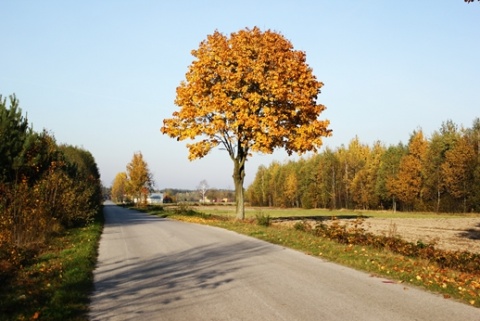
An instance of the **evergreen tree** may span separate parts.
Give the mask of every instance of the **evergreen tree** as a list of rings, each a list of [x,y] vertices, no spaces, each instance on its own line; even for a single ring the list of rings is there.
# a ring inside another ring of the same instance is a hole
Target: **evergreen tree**
[[[28,120],[22,115],[22,111],[19,107],[19,102],[15,95],[10,95],[8,103],[6,98],[2,98],[0,94],[0,182],[13,182],[16,178],[16,170],[19,166],[18,161],[18,157],[23,149],[25,141],[30,131],[28,127]]]

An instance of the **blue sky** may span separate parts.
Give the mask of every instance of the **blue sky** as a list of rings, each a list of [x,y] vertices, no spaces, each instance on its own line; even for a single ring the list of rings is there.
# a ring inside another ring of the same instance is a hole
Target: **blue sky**
[[[463,0],[381,1],[329,1],[325,0],[227,1],[5,1],[0,1],[0,94],[6,96],[15,93],[23,110],[37,132],[47,128],[59,142],[83,147],[92,153],[99,167],[103,183],[109,187],[117,173],[123,171],[135,152],[141,151],[153,174],[158,188],[195,188],[203,178],[213,188],[233,188],[232,163],[225,151],[216,150],[201,160],[190,162],[185,142],[178,142],[160,134],[163,119],[169,117],[178,107],[174,106],[175,90],[193,59],[190,53],[209,34],[216,30],[226,34],[254,26],[279,32],[292,42],[295,48],[306,52],[307,60],[317,78],[325,83],[318,101],[328,107],[320,117],[330,119],[333,136],[324,140],[324,145],[334,149],[349,142],[357,135],[362,142],[371,144],[378,139],[388,145],[407,141],[413,130],[422,128],[427,135],[440,128],[442,121],[451,120],[468,128],[480,113],[480,3],[466,4]],[[270,155],[255,155],[247,162],[245,187],[252,182],[259,164],[267,166],[274,160],[282,162],[298,157],[289,158],[282,150]]]

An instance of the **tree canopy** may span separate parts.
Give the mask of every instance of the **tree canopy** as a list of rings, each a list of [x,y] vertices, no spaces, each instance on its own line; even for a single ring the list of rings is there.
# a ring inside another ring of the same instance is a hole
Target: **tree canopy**
[[[126,173],[124,172],[119,172],[115,177],[115,178],[112,185],[111,192],[111,196],[114,201],[122,203],[126,201],[126,194],[128,178]]]
[[[17,166],[16,162],[23,149],[23,145],[28,136],[28,120],[22,115],[22,111],[19,106],[19,102],[15,95],[10,95],[8,101],[0,95],[0,181],[14,180],[14,171]]]
[[[164,119],[162,133],[181,141],[189,138],[195,142],[187,144],[190,160],[202,158],[219,145],[227,151],[234,164],[233,177],[235,185],[237,208],[237,218],[244,219],[243,196],[243,182],[245,174],[245,162],[252,152],[271,153],[277,148],[284,148],[288,154],[315,151],[322,145],[322,137],[330,136],[329,121],[317,119],[326,106],[317,103],[317,98],[323,83],[317,80],[307,63],[305,53],[294,49],[292,43],[279,33],[254,27],[238,31],[228,36],[216,31],[200,44],[199,49],[191,51],[195,59],[189,67],[185,80],[181,82],[178,88],[175,103],[181,109],[174,112],[172,118]]]
[[[258,168],[256,176],[246,193],[249,203],[254,206],[299,207],[308,208],[340,208],[370,210],[387,209],[407,211],[454,212],[480,212],[480,119],[476,118],[470,128],[459,127],[450,120],[443,123],[440,129],[426,137],[421,129],[413,132],[407,144],[385,146],[382,142],[376,142],[371,146],[361,143],[357,136],[346,146],[342,145],[334,150],[327,149],[311,157],[285,163],[274,162],[268,167],[262,165]]]
[[[137,200],[137,204],[145,204],[147,200],[148,195],[152,189],[153,185],[153,180],[152,175],[149,170],[148,165],[144,159],[142,154],[143,153],[139,152],[134,154],[131,162],[127,164],[127,177],[128,177],[126,186],[127,192],[131,195]]]

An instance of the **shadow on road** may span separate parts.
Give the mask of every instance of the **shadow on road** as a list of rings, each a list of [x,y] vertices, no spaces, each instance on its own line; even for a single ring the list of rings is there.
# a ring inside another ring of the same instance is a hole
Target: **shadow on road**
[[[104,205],[104,210],[105,216],[109,216],[109,224],[116,225],[146,224],[150,223],[154,221],[161,221],[166,219],[156,216],[147,214],[143,212],[125,208],[113,204],[108,203]],[[110,214],[114,212],[116,214]]]
[[[196,302],[211,299],[210,295],[217,293],[210,290],[234,286],[236,272],[249,266],[252,261],[246,261],[245,256],[250,258],[270,252],[276,248],[260,242],[239,241],[223,245],[213,244],[201,245],[175,253],[140,259],[136,257],[129,258],[128,262],[112,262],[102,267],[96,275],[95,291],[92,295],[96,305],[91,314],[92,320],[103,320],[119,313],[119,309],[129,312],[122,312],[122,320],[139,320],[144,312],[150,314],[156,311],[164,311],[168,309],[179,309],[189,304],[191,298],[196,298]],[[128,213],[129,218],[119,223],[113,218],[113,224],[123,225],[148,223],[152,220],[166,220],[125,209]]]

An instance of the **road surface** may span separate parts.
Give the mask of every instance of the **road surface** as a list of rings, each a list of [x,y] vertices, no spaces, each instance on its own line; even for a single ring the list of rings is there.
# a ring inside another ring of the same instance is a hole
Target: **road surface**
[[[92,296],[90,320],[258,320],[302,320],[390,320],[449,320],[480,320],[480,309],[416,289],[382,279],[288,249],[217,228],[159,218],[107,204],[104,210],[106,222],[99,249],[98,265],[94,273],[95,290]]]

